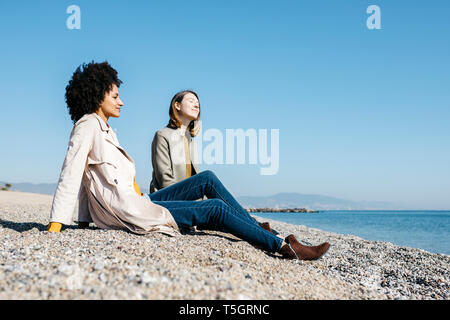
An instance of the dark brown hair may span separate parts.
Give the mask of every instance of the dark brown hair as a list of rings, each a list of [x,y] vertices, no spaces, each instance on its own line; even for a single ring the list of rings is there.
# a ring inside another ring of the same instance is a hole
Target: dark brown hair
[[[176,109],[175,104],[176,102],[181,103],[185,95],[189,93],[195,95],[199,102],[199,112],[198,116],[196,120],[192,120],[188,126],[188,129],[192,137],[196,136],[200,130],[200,111],[201,113],[200,102],[198,96],[194,91],[188,90],[184,90],[175,94],[171,101],[169,109],[169,117],[170,117],[169,121],[168,126],[174,129],[181,128],[182,122],[179,118],[178,110]]]

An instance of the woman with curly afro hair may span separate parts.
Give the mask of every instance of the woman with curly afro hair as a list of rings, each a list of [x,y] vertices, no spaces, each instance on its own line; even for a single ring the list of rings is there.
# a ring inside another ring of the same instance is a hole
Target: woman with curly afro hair
[[[76,123],[83,115],[92,113],[97,111],[107,92],[111,90],[114,84],[118,89],[123,82],[117,77],[117,71],[110,66],[107,61],[102,63],[96,63],[84,64],[78,67],[74,73],[66,88],[66,92],[65,96],[68,109],[72,120]]]
[[[60,232],[62,225],[72,224],[72,216],[78,199],[78,228],[87,228],[92,221],[98,228],[127,230],[137,234],[146,234],[152,232],[159,232],[173,236],[180,236],[180,228],[188,228],[198,225],[205,225],[234,235],[264,250],[280,253],[284,258],[313,260],[319,258],[327,251],[329,246],[327,242],[317,246],[305,246],[299,243],[293,234],[284,239],[274,234],[270,228],[262,228],[233,197],[213,172],[204,171],[151,194],[143,194],[135,181],[136,170],[133,159],[120,145],[115,133],[108,124],[108,118],[113,117],[118,118],[123,104],[120,98],[118,89],[122,82],[117,76],[117,71],[106,62],[100,63],[91,62],[77,67],[66,89],[66,100],[70,115],[74,123],[50,214],[49,232]],[[205,196],[209,199],[202,201],[194,201]]]

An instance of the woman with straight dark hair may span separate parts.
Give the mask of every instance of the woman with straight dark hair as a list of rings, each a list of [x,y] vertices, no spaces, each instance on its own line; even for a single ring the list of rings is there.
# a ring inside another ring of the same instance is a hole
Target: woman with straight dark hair
[[[199,97],[197,93],[191,90],[184,90],[175,94],[171,100],[169,107],[169,121],[167,125],[155,133],[152,143],[151,153],[153,170],[150,186],[150,194],[181,181],[194,175],[200,172],[197,162],[197,150],[194,137],[198,134],[201,128],[200,115],[201,110]],[[278,231],[271,229],[269,222],[258,223],[261,227],[277,235]],[[199,229],[210,229],[203,225],[199,225]],[[197,200],[206,200],[206,195],[205,197]],[[251,217],[254,222],[258,222],[252,217]]]
[[[62,224],[71,224],[77,197],[79,202],[78,221],[80,229],[93,222],[100,228],[128,230],[138,234],[146,234],[152,232],[159,232],[178,237],[180,227],[191,227],[198,224],[213,225],[267,251],[280,253],[284,258],[310,260],[319,259],[328,249],[330,245],[326,242],[318,246],[305,246],[299,243],[292,234],[283,239],[258,226],[211,171],[206,171],[181,181],[147,196],[141,193],[135,182],[135,165],[133,160],[120,145],[114,132],[108,124],[108,118],[113,117],[118,118],[123,106],[118,89],[122,82],[118,79],[116,71],[107,63],[92,63],[81,66],[76,70],[66,89],[66,100],[74,125],[52,205],[48,232],[60,232]],[[193,201],[206,195],[208,199],[203,201]]]
[[[175,94],[170,103],[169,110],[169,122],[167,126],[157,131],[154,136],[151,149],[151,156],[153,169],[152,178],[150,185],[150,193],[166,187],[192,176],[200,172],[198,166],[196,145],[194,137],[200,132],[200,102],[197,94],[191,90],[185,90]]]

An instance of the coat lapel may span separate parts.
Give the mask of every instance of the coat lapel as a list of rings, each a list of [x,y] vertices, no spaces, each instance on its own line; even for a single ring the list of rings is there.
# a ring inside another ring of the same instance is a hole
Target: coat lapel
[[[106,141],[110,142],[112,144],[120,150],[130,161],[134,163],[134,161],[131,157],[120,145],[116,137],[114,132],[112,131],[113,129],[106,124],[95,112],[94,115],[97,119],[104,134],[103,135]]]
[[[107,133],[103,136],[105,136],[105,140],[109,142],[119,149],[130,161],[134,163],[134,161],[131,157],[120,145],[117,140],[112,138],[111,136],[112,135]],[[111,128],[110,130],[112,130]]]

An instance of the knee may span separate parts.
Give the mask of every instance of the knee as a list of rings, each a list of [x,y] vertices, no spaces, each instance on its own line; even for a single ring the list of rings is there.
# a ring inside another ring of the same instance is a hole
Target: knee
[[[229,207],[223,200],[219,199],[207,199],[209,200],[204,200],[209,202],[209,204],[213,206],[213,210],[211,210],[211,213],[213,218],[215,222],[213,223],[217,223],[222,224],[227,218],[230,214],[230,209]]]
[[[208,202],[208,205],[212,206],[214,209],[213,211],[217,214],[223,215],[227,215],[229,212],[230,208],[224,201],[220,199],[215,198],[213,199],[203,200]]]
[[[202,174],[201,175],[208,178],[209,179],[217,179],[217,177],[213,171],[209,170],[205,170],[198,174]]]
[[[216,198],[212,199],[204,200],[209,202],[209,204],[213,205],[215,207],[223,209],[227,207],[226,203],[223,200]]]

